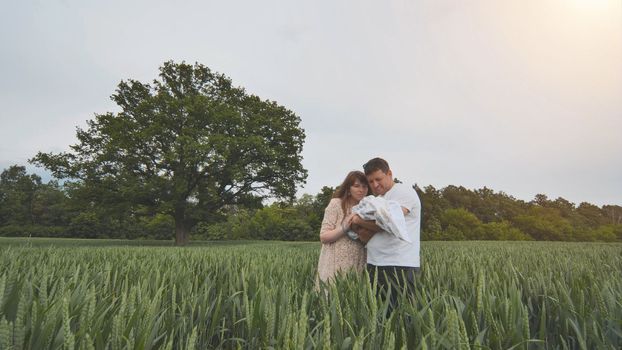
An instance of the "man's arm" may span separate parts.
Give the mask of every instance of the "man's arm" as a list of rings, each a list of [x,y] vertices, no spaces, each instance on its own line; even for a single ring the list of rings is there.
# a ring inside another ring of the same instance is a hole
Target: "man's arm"
[[[374,220],[365,220],[361,218],[358,214],[354,214],[350,220],[350,223],[353,224],[358,225],[365,228],[366,229],[375,233],[376,232],[382,231],[382,228],[378,226]],[[408,215],[410,212],[407,208],[403,207],[401,207],[404,216]]]
[[[383,230],[383,229],[378,226],[374,220],[366,220],[362,219],[359,215],[356,214],[351,217],[349,221],[351,226],[358,226],[354,231],[359,235],[359,239],[364,243],[366,243],[372,238],[374,234]],[[411,212],[406,207],[401,207],[404,216],[408,215]]]
[[[375,224],[377,223],[373,220],[365,220],[361,218],[358,214],[356,214],[352,216],[351,221],[352,224],[358,225],[366,229],[375,233],[376,232],[382,231],[382,228],[381,228]]]
[[[376,232],[371,231],[367,229],[357,225],[353,225],[352,227],[353,231],[357,233],[358,237],[361,242],[366,243],[371,239]]]
[[[358,214],[354,214],[349,220],[349,223],[352,227],[355,232],[359,235],[359,239],[364,243],[366,243],[372,238],[374,234],[383,230],[378,226],[377,226],[374,220],[363,220]]]

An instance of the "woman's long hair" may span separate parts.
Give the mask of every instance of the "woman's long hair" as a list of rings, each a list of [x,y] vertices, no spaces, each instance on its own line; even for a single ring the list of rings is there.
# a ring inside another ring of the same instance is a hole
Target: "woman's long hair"
[[[345,217],[348,213],[349,205],[351,201],[349,189],[358,180],[362,184],[367,187],[369,194],[369,185],[366,177],[364,173],[360,171],[350,171],[347,175],[342,184],[338,186],[334,194],[333,193],[333,198],[337,198],[341,199],[341,206]]]

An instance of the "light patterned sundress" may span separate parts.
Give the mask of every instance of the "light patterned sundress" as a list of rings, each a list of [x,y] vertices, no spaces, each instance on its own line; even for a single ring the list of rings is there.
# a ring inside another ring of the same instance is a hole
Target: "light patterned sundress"
[[[363,244],[358,240],[353,240],[345,235],[332,243],[323,243],[321,247],[320,255],[318,263],[318,276],[319,280],[326,282],[330,281],[338,272],[346,272],[352,269],[359,272],[363,271],[366,263],[366,250]],[[341,225],[345,216],[341,206],[341,200],[338,198],[333,198],[325,210],[324,216],[321,227],[320,233],[335,229],[337,225]]]

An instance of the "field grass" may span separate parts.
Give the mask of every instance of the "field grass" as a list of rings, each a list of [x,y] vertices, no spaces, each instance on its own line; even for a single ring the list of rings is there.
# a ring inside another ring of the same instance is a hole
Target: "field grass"
[[[17,239],[0,238],[0,349],[91,349],[281,348],[384,349],[509,349],[622,349],[622,244],[511,242],[424,242],[422,252],[423,270],[418,278],[414,300],[403,298],[398,308],[388,316],[387,304],[375,296],[374,286],[368,283],[366,275],[346,275],[318,292],[314,288],[314,276],[320,243],[252,242],[199,242],[183,248],[173,247],[171,242],[154,241]]]

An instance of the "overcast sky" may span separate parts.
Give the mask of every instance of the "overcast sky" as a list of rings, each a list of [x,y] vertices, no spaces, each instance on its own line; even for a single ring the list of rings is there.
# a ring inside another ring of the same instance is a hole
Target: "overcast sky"
[[[232,78],[235,84],[293,110],[301,119],[307,136],[303,164],[309,172],[307,184],[299,193],[317,193],[323,185],[337,186],[349,170],[358,169],[369,159],[379,155],[388,160],[399,180],[439,188],[453,183],[472,189],[485,186],[530,201],[538,192],[576,202],[622,205],[622,0],[508,0],[312,1],[304,3],[283,0],[253,1],[21,1],[3,0],[0,20],[0,170],[17,163],[22,165],[38,151],[59,152],[76,142],[74,129],[98,113],[118,110],[109,98],[121,79],[153,80],[164,60],[198,62]],[[30,166],[29,170],[45,175],[44,171]]]

